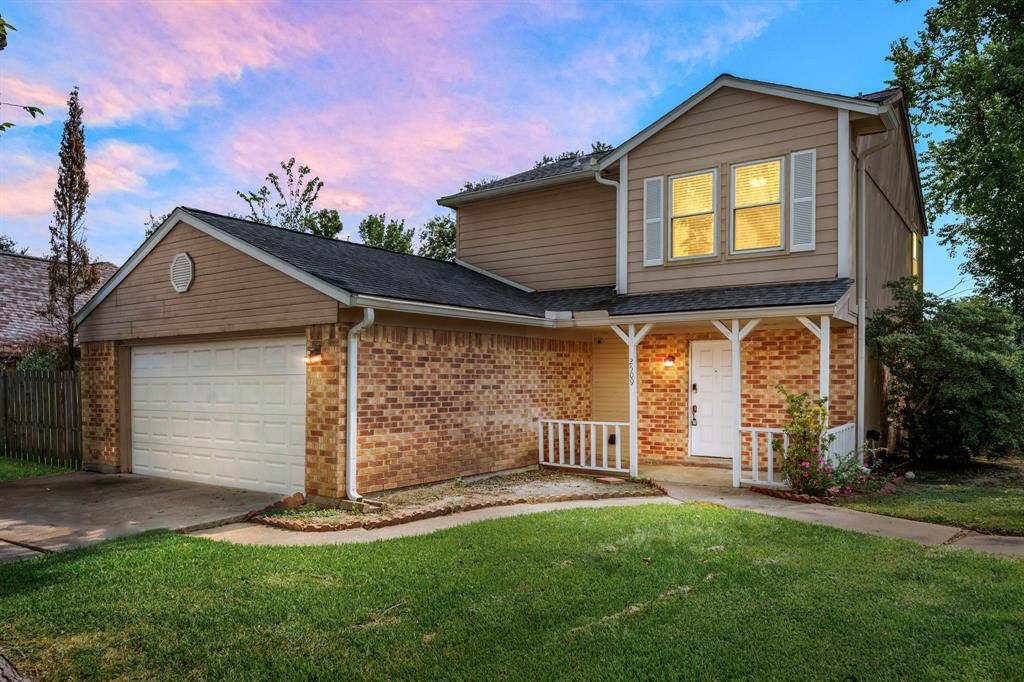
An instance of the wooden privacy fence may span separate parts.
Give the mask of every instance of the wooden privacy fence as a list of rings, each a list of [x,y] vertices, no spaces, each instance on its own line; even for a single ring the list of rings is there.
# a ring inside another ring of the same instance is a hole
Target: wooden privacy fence
[[[82,465],[82,429],[79,373],[73,370],[65,371],[28,370],[5,374],[0,371],[0,456],[77,468]]]

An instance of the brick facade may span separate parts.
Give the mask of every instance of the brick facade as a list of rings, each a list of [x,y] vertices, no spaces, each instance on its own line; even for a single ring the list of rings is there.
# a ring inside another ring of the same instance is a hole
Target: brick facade
[[[305,474],[306,494],[311,497],[336,498],[344,497],[345,442],[344,437],[346,404],[345,400],[344,369],[347,354],[346,336],[349,325],[326,324],[306,327],[307,346],[320,344],[322,361],[307,366],[306,382],[306,457]]]
[[[109,472],[119,470],[120,466],[119,423],[119,392],[117,347],[113,341],[82,342],[80,361],[83,456],[83,466],[87,469]]]
[[[374,326],[362,333],[360,349],[359,444],[358,485],[363,493],[530,465],[537,462],[535,420],[540,417],[588,420],[591,408],[591,345],[585,342],[403,327]]]
[[[696,340],[723,340],[717,332],[694,334],[657,334],[655,329],[638,347],[639,384],[638,389],[638,439],[642,462],[685,462],[688,449],[688,410],[689,344]],[[741,361],[743,425],[749,427],[779,427],[785,419],[784,401],[775,386],[781,384],[793,392],[808,391],[813,397],[819,394],[819,347],[817,339],[803,327],[790,329],[756,329],[743,341]],[[833,326],[831,335],[830,406],[831,423],[837,425],[854,421],[856,394],[855,390],[856,360],[855,328]],[[663,362],[668,355],[675,355],[675,366],[666,369]],[[744,462],[749,464],[749,442],[744,443]]]

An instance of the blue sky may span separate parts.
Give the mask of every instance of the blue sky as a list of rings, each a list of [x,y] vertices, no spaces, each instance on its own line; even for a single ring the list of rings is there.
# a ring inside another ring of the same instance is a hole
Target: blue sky
[[[44,106],[48,116],[36,123],[5,107],[3,116],[19,124],[0,141],[0,230],[40,255],[47,250],[47,230],[66,92],[79,84],[86,113],[88,171],[93,190],[88,216],[89,244],[97,257],[121,263],[142,240],[144,219],[182,204],[224,212],[244,211],[234,190],[255,189],[279,161],[294,155],[327,181],[320,205],[341,210],[348,234],[367,213],[384,211],[417,226],[441,211],[433,199],[458,189],[464,181],[522,171],[543,154],[588,147],[595,138],[618,144],[721,73],[849,94],[880,89],[892,71],[884,58],[893,39],[916,33],[928,3],[859,2],[517,3],[441,3],[193,2],[185,12],[178,3],[46,3],[7,0],[3,17],[17,27],[0,59],[0,99]],[[932,237],[926,241],[926,288],[944,292],[961,280],[956,263]]]

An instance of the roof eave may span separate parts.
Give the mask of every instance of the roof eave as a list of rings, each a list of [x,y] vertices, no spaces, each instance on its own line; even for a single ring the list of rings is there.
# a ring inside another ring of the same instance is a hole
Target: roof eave
[[[718,90],[724,87],[728,87],[777,96],[874,115],[878,115],[884,106],[856,98],[817,92],[789,86],[764,83],[722,74],[682,103],[633,136],[617,147],[597,164],[597,170],[604,170]]]
[[[436,204],[449,208],[455,208],[478,200],[561,184],[593,176],[596,168],[589,165],[583,169],[549,177],[490,188],[486,188],[470,192],[463,192],[443,197],[436,200]]]

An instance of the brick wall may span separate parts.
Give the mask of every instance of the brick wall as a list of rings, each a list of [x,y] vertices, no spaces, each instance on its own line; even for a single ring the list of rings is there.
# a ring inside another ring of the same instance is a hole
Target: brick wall
[[[374,326],[362,334],[360,347],[359,446],[359,489],[364,493],[534,464],[537,460],[535,421],[538,417],[588,419],[591,407],[591,349],[589,343],[466,332],[398,327]]]
[[[119,469],[119,406],[117,349],[113,341],[82,342],[80,352],[80,371],[82,410],[83,466],[88,469],[110,471]]]
[[[325,324],[306,327],[307,345],[320,343],[322,362],[307,365],[306,382],[306,442],[305,471],[306,493],[310,497],[344,498],[344,453],[345,388],[343,378],[346,359],[346,337],[348,325]]]
[[[639,443],[642,462],[680,462],[686,459],[688,447],[688,413],[689,343],[695,340],[722,340],[722,335],[715,333],[687,334],[649,334],[638,349],[639,382],[638,389]],[[753,427],[779,427],[785,419],[784,400],[775,387],[780,384],[795,392],[807,391],[813,396],[818,396],[819,380],[818,339],[802,327],[798,329],[756,329],[747,336],[742,345],[742,403],[743,425]],[[855,412],[855,328],[833,326],[831,335],[830,414],[831,423],[837,425],[853,421]],[[663,363],[667,355],[675,355],[675,366],[667,369]],[[745,462],[749,461],[749,442],[744,442]]]

